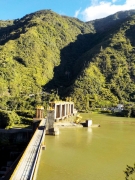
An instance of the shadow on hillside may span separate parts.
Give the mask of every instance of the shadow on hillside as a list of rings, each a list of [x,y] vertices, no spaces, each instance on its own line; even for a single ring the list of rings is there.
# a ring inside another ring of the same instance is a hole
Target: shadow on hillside
[[[133,38],[133,37],[135,30],[135,25],[133,26],[131,26],[130,29],[129,28],[126,32],[126,36],[130,39],[130,41],[133,47],[135,47],[135,38]],[[135,50],[134,49],[134,51],[135,51]]]
[[[113,26],[110,24],[103,29],[101,31],[100,26],[97,26],[97,30],[98,30],[95,34],[91,33],[87,34],[82,34],[78,35],[76,41],[71,43],[67,46],[62,49],[60,53],[61,59],[60,65],[54,68],[54,78],[47,84],[43,87],[47,90],[54,89],[57,91],[59,91],[59,95],[68,95],[68,92],[71,92],[71,87],[74,82],[76,79],[88,65],[92,60],[95,54],[98,54],[102,46],[103,49],[107,48],[110,40],[111,41],[112,34],[114,34],[117,29],[122,25],[125,20],[125,19],[120,20],[112,22]]]
[[[59,91],[59,95],[68,94],[68,91],[71,91],[71,86],[79,75],[80,75],[83,70],[83,69],[87,67],[88,63],[92,61],[92,58],[94,54],[99,52],[100,50],[100,44],[98,49],[97,46],[105,36],[107,34],[103,33],[98,33],[94,34],[90,33],[88,34],[82,34],[78,35],[76,41],[69,44],[61,50],[60,55],[61,58],[60,65],[54,68],[54,77],[49,83],[44,86],[44,88],[47,91],[54,89]],[[93,48],[92,53],[88,52]],[[95,50],[93,47],[95,47],[96,46]],[[87,55],[84,54],[87,53]]]
[[[30,24],[29,25],[28,27],[31,27],[36,25],[36,23],[29,23],[32,17],[30,16],[26,16],[20,20],[17,19],[13,21],[13,25],[8,25],[7,23],[7,27],[0,27],[0,45],[4,45],[5,44],[10,40],[14,40],[20,37],[20,35],[25,33],[27,32],[26,27],[26,25]]]

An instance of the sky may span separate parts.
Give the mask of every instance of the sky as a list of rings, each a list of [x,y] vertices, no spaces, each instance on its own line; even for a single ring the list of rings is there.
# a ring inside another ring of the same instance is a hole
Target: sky
[[[119,11],[129,10],[131,9],[135,9],[135,0],[0,0],[0,20],[9,20],[21,18],[27,14],[28,14],[41,10],[46,9],[50,9],[55,12],[61,15],[65,15],[71,17],[75,17],[85,22],[88,21],[102,18],[115,13]]]

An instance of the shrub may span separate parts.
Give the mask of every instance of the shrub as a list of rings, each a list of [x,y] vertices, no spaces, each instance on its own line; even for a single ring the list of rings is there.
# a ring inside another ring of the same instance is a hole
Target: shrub
[[[0,110],[0,126],[1,128],[5,128],[7,126],[11,126],[15,124],[19,124],[20,122],[20,117],[13,111]]]
[[[26,110],[24,111],[20,110],[22,111],[18,110],[15,112],[20,116],[26,117],[29,118],[33,118],[35,114],[35,111],[33,110],[28,110],[30,111]]]

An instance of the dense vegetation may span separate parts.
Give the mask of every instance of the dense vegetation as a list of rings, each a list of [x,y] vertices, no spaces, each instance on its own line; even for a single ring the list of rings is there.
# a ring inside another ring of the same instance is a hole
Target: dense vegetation
[[[126,104],[128,102],[135,103],[135,42],[134,38],[135,26],[135,11],[120,12],[103,19],[87,22],[86,23],[74,18],[59,15],[49,10],[43,10],[25,16],[25,17],[11,21],[0,21],[0,103],[0,108],[4,110],[33,110],[37,104],[43,104],[46,109],[48,101],[58,98],[64,99],[68,96],[71,96],[76,106],[80,110],[88,110],[94,107],[114,106],[118,103],[122,103]]]
[[[109,30],[105,33],[97,34],[98,37],[104,40],[95,46],[84,54],[81,58],[81,60],[85,61],[85,67],[82,71],[79,77],[75,82],[73,86],[73,91],[72,95],[74,99],[79,99],[78,103],[84,104],[84,101],[81,101],[81,99],[89,99],[85,101],[90,103],[94,100],[94,105],[107,106],[114,105],[118,103],[122,103],[126,104],[126,102],[130,102],[135,103],[135,64],[134,57],[135,59],[134,53],[135,51],[133,33],[135,29],[135,16],[127,18],[125,22],[121,22],[114,28]]]

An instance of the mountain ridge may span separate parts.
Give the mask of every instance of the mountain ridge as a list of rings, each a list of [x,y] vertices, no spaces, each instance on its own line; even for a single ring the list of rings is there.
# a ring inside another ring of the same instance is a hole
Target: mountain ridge
[[[60,15],[50,10],[43,10],[25,16],[22,18],[7,22],[0,29],[0,47],[1,75],[0,79],[1,85],[0,94],[1,104],[1,108],[8,107],[12,109],[27,108],[32,108],[38,103],[39,99],[47,103],[47,97],[39,96],[29,97],[29,94],[38,94],[46,89],[49,93],[52,91],[63,98],[70,95],[75,102],[78,109],[84,109],[93,106],[111,105],[120,102],[135,101],[134,92],[135,65],[133,53],[134,51],[134,42],[133,34],[135,25],[134,10],[117,13],[106,18],[85,23],[75,18]],[[104,24],[106,28],[100,28],[100,24]],[[121,19],[119,20],[115,20],[117,15]],[[111,23],[108,23],[108,18],[110,19]],[[118,78],[120,73],[122,78]],[[118,81],[123,82],[118,84]]]

